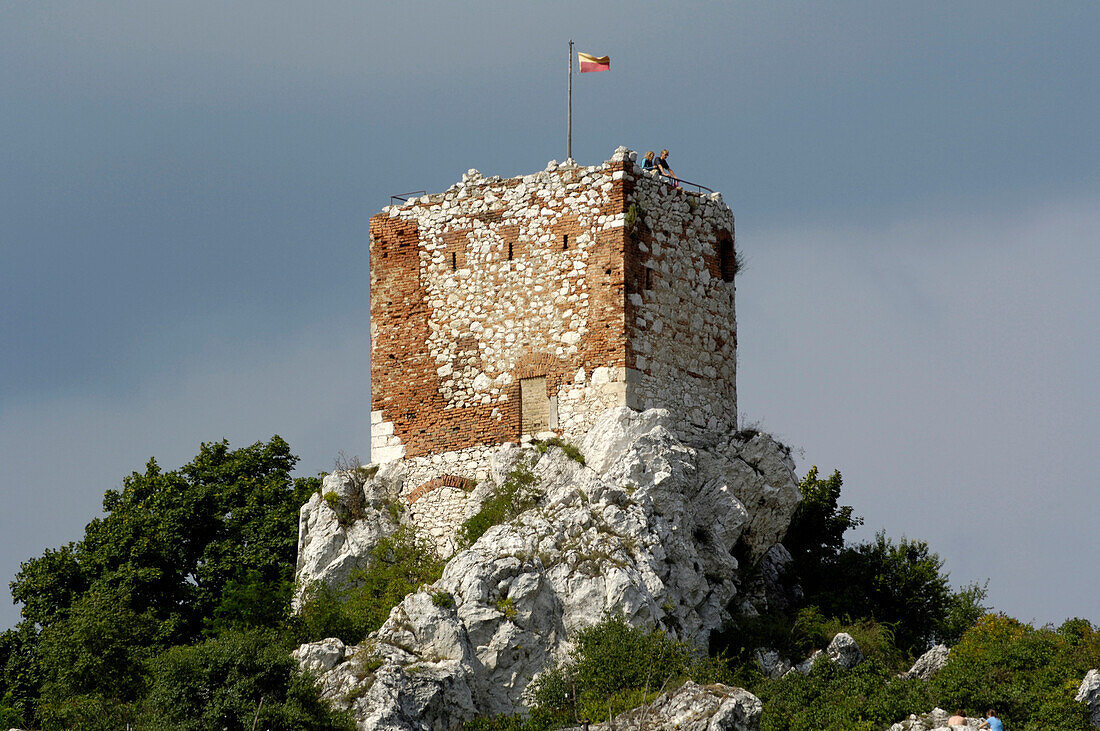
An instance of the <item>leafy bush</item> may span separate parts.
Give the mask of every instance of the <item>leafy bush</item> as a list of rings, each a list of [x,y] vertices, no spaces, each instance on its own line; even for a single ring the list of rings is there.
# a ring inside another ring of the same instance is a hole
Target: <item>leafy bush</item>
[[[1056,630],[1049,627],[1037,629],[1002,615],[987,615],[966,633],[952,651],[948,663],[930,682],[935,702],[942,707],[961,707],[977,712],[993,706],[1007,727],[1025,729],[1089,729],[1086,706],[1075,702],[1073,698],[1081,679],[1090,668],[1100,666],[1100,632],[1084,620],[1069,620]]]
[[[824,649],[834,636],[842,631],[851,635],[866,658],[875,660],[898,673],[909,667],[906,656],[895,647],[893,627],[868,618],[851,623],[824,616],[817,607],[805,607],[793,616],[777,615],[761,615],[740,618],[712,641],[712,650],[721,649],[729,653],[733,672],[738,683],[747,687],[756,687],[762,680],[753,652],[758,648],[772,648],[795,663],[807,657],[815,650]]]
[[[253,630],[246,632],[232,632],[193,646],[176,646],[153,660],[153,683],[142,707],[142,727],[179,731],[204,731],[208,729],[230,729],[244,731],[254,728],[285,730],[308,728],[317,730],[354,729],[354,722],[345,714],[334,713],[319,698],[319,692],[310,678],[299,673],[286,645],[271,631]]]
[[[433,593],[432,596],[432,601],[435,606],[442,608],[453,608],[455,605],[454,597],[447,591],[440,590]]]
[[[675,687],[689,676],[707,683],[722,675],[719,665],[696,657],[689,647],[664,633],[631,626],[623,616],[608,614],[596,625],[578,632],[569,659],[541,674],[534,684],[532,695],[539,718],[561,723],[572,723],[582,720],[601,721],[652,700],[661,692]]]
[[[761,731],[803,731],[808,728],[829,731],[877,731],[914,713],[925,713],[931,708],[931,698],[926,684],[919,680],[899,680],[891,669],[876,660],[867,660],[849,671],[826,659],[822,659],[815,663],[809,675],[793,674],[783,679],[767,680],[753,690],[764,703],[764,710],[761,720]]]
[[[786,648],[792,658],[806,657],[815,650],[823,650],[831,640],[831,636],[828,631],[828,623],[826,618],[816,606],[810,606],[802,609],[796,614],[791,627],[790,637]]]
[[[841,631],[849,634],[855,641],[866,659],[877,661],[887,668],[899,672],[907,670],[911,665],[907,656],[898,649],[895,643],[895,633],[892,625],[865,618],[853,623],[845,623],[835,619],[828,620],[826,634],[831,638]]]
[[[479,717],[463,723],[462,727],[463,731],[548,731],[559,726],[551,715],[546,712],[536,708],[528,715],[506,715],[502,714],[492,717]]]
[[[570,443],[566,442],[559,437],[551,437],[550,439],[544,440],[536,440],[534,443],[540,454],[544,454],[550,447],[559,447],[566,455],[566,456],[582,465],[586,462],[585,458],[578,447]]]
[[[411,527],[401,525],[394,534],[379,541],[370,552],[366,568],[353,574],[344,586],[334,588],[322,582],[316,582],[306,589],[298,620],[302,630],[302,641],[315,641],[329,637],[337,637],[348,644],[355,644],[382,625],[391,610],[408,594],[423,584],[432,583],[441,576],[444,563],[435,552],[431,544]]]
[[[624,217],[624,223],[627,231],[633,233],[636,227],[642,220],[645,213],[644,209],[635,202],[632,202],[628,208]]]
[[[462,524],[457,533],[456,541],[460,549],[469,547],[479,539],[490,527],[509,521],[537,504],[538,495],[534,488],[538,480],[527,463],[519,463],[508,475],[503,485],[490,496],[481,507],[480,511]]]
[[[495,603],[496,609],[502,613],[506,619],[511,620],[515,619],[518,613],[513,601],[510,597],[505,597]]]

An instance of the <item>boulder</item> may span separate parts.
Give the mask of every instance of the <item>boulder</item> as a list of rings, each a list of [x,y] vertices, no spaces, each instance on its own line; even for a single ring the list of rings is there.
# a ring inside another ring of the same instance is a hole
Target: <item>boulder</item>
[[[346,658],[347,650],[343,642],[337,638],[329,638],[319,642],[302,645],[291,654],[297,660],[302,670],[316,674],[321,674],[331,670]]]
[[[740,688],[718,684],[703,686],[689,681],[675,691],[661,695],[650,704],[629,711],[615,718],[612,724],[599,724],[593,728],[618,729],[643,728],[649,731],[756,731],[759,727],[763,704],[756,696]]]
[[[863,661],[864,657],[858,645],[852,636],[844,632],[836,634],[825,651],[826,655],[840,666],[846,669],[851,669]]]
[[[839,633],[834,636],[825,650],[816,650],[803,661],[778,675],[782,676],[793,672],[797,672],[807,676],[810,672],[815,662],[820,658],[826,658],[846,669],[851,669],[863,661],[864,657],[855,640],[848,633]],[[772,664],[773,672],[784,666],[784,662],[780,658],[780,662]],[[758,657],[757,661],[763,668],[763,665]]]
[[[912,679],[916,678],[927,681],[946,665],[950,651],[946,646],[941,644],[933,647],[922,655],[907,672],[898,676],[903,679]]]
[[[814,664],[819,658],[826,657],[825,653],[821,650],[815,650],[804,660],[793,667],[791,672],[797,672],[807,676],[810,673]]]
[[[774,649],[770,648],[761,648],[754,651],[754,658],[764,674],[769,677],[774,678],[778,678],[787,674],[791,669],[791,664]]]

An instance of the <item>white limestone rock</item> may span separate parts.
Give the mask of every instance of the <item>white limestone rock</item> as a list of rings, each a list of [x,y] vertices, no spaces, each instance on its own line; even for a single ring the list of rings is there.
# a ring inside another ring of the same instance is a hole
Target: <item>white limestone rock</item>
[[[837,633],[825,650],[816,650],[804,660],[780,675],[781,676],[794,672],[808,675],[819,658],[824,658],[836,663],[845,669],[851,669],[863,661],[864,657],[855,640],[848,633]],[[757,661],[767,674],[769,668],[774,672],[785,666],[785,661],[776,654],[774,658],[768,654],[762,658],[758,652]],[[777,676],[770,673],[771,677]]]
[[[320,677],[325,698],[355,713],[360,729],[424,729],[449,727],[478,715],[512,713],[524,709],[524,693],[532,678],[568,652],[574,632],[597,623],[607,609],[622,613],[633,624],[656,625],[697,646],[705,646],[711,632],[721,627],[737,604],[742,559],[765,555],[782,535],[797,503],[797,483],[777,444],[766,438],[729,446],[719,455],[685,446],[668,426],[668,412],[615,408],[604,413],[581,442],[584,466],[553,446],[541,453],[532,447],[502,446],[485,458],[487,479],[475,489],[468,504],[477,505],[522,461],[528,460],[542,494],[537,505],[510,522],[492,527],[471,546],[452,556],[438,582],[406,597],[380,630]],[[343,555],[350,527],[333,527],[335,513],[325,524],[339,548],[326,552],[309,541],[310,555]],[[716,699],[708,719],[752,717],[752,713],[725,709],[729,694],[707,692]],[[302,515],[324,516],[329,507],[317,497]],[[451,595],[455,606],[441,609],[431,599],[438,591]],[[367,507],[362,522],[378,523],[389,518]],[[376,536],[393,529],[386,524],[365,531]],[[403,461],[382,467],[392,477]],[[373,657],[371,672],[363,670],[365,656]],[[302,658],[316,658],[321,650],[300,653]],[[741,728],[723,721],[713,728]]]
[[[1080,686],[1075,701],[1086,704],[1090,711],[1090,720],[1093,726],[1100,728],[1100,670],[1092,669],[1087,673]]]
[[[603,474],[616,458],[624,452],[641,435],[647,433],[659,424],[667,428],[670,424],[669,411],[662,409],[651,409],[640,413],[622,405],[603,412],[583,439],[580,448],[586,459],[586,465],[598,473]],[[597,368],[599,375],[599,382],[606,382],[606,369]],[[597,375],[593,374],[593,381],[597,383]]]
[[[845,669],[851,669],[863,661],[864,656],[851,634],[841,632],[835,635],[825,651],[828,657]]]
[[[947,722],[951,715],[948,711],[937,707],[927,714],[923,715],[912,714],[906,719],[891,726],[889,731],[957,731],[961,729],[972,729],[976,731],[984,719],[979,717],[968,717],[966,726],[948,726]]]
[[[297,660],[304,671],[319,674],[329,671],[344,660],[347,654],[347,649],[342,641],[337,638],[329,638],[319,642],[304,644],[292,652],[292,656]]]
[[[947,664],[950,651],[947,646],[941,644],[933,647],[924,653],[907,672],[898,676],[903,679],[919,679],[928,681],[941,669]]]
[[[620,715],[610,724],[600,724],[593,727],[599,729],[621,729],[642,728],[652,731],[757,731],[764,706],[757,697],[744,689],[718,684],[703,686],[689,681],[676,690],[662,695],[648,705],[637,708]]]
[[[699,467],[701,478],[728,490],[744,505],[755,507],[743,529],[744,548],[754,564],[784,537],[795,507],[801,499],[793,464],[786,449],[766,434],[759,433],[746,441],[732,440],[711,450],[700,450]]]
[[[789,662],[781,656],[778,651],[772,648],[760,648],[754,651],[754,658],[763,673],[767,676],[773,678],[784,677],[792,668]]]
[[[294,609],[299,608],[304,590],[317,580],[335,587],[345,583],[353,572],[364,567],[371,548],[381,539],[392,534],[398,528],[388,506],[391,501],[399,500],[405,473],[404,463],[399,461],[352,471],[338,471],[324,477],[321,492],[314,494],[300,510]],[[325,495],[336,495],[335,505],[330,505]]]

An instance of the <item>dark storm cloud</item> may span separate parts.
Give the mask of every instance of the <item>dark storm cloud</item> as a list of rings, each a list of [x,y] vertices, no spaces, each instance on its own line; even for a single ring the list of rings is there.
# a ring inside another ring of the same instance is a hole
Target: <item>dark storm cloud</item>
[[[1027,618],[1059,619],[1100,598],[1057,563],[1067,552],[1096,565],[1085,476],[1096,437],[1097,296],[1090,285],[1100,149],[1094,136],[1097,5],[849,3],[562,3],[543,5],[508,3],[198,3],[155,5],[136,3],[5,3],[0,9],[0,320],[0,481],[4,493],[2,573],[10,577],[22,559],[77,537],[103,494],[154,454],[166,468],[187,462],[202,441],[228,436],[240,445],[281,433],[302,454],[304,474],[328,468],[337,449],[366,455],[367,220],[398,191],[447,188],[470,166],[501,176],[528,172],[564,155],[565,42],[612,57],[612,72],[575,80],[575,157],[588,164],[605,159],[615,147],[670,148],[677,172],[723,191],[738,218],[738,241],[751,265],[740,283],[741,408],[805,449],[809,461],[844,470],[849,498],[873,525],[931,539],[958,581],[988,576],[999,607]],[[974,527],[992,514],[1000,540],[976,539]],[[1012,572],[1033,572],[1045,590],[1023,590]]]

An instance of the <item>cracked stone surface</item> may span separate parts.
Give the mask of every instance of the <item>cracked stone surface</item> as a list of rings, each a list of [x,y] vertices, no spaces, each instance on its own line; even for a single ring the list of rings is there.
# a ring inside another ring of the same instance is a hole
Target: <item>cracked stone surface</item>
[[[665,410],[638,412],[622,407],[604,411],[579,445],[587,461],[582,465],[554,446],[541,454],[534,448],[502,446],[488,458],[488,483],[499,484],[520,461],[526,461],[538,479],[539,502],[511,522],[490,528],[475,544],[450,558],[439,581],[404,598],[381,628],[358,647],[342,648],[332,640],[303,646],[296,652],[301,664],[319,674],[325,697],[354,712],[360,729],[442,729],[480,715],[522,712],[527,685],[541,671],[566,654],[577,630],[596,624],[607,610],[623,613],[632,624],[656,626],[701,647],[739,605],[740,574],[765,557],[783,536],[800,496],[788,451],[763,433],[748,439],[726,438],[707,450],[688,447],[676,437]],[[339,514],[318,497],[302,508],[308,559],[299,561],[299,582],[339,579],[377,539],[396,528],[383,503],[400,492],[401,460],[389,463],[363,485],[362,519],[339,526]],[[442,590],[454,597],[454,607],[436,607],[430,596]],[[481,500],[492,491],[484,483],[477,488]]]

